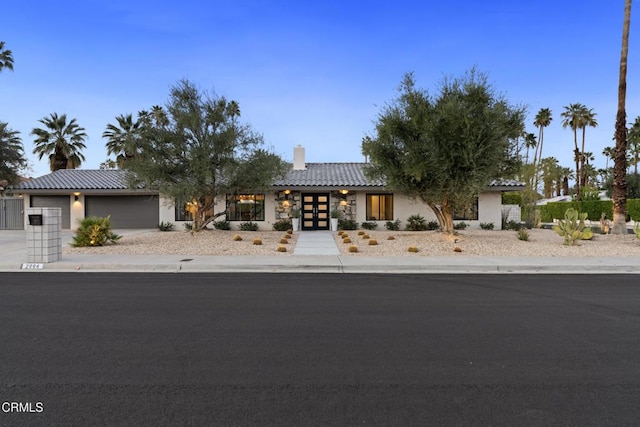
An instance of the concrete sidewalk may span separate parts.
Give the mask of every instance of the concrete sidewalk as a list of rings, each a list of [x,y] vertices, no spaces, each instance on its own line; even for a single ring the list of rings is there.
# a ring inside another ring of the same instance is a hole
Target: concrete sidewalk
[[[489,257],[459,255],[442,257],[406,256],[381,257],[341,256],[333,240],[329,243],[325,236],[331,237],[330,233],[305,233],[300,236],[298,246],[292,255],[276,256],[215,256],[145,255],[105,255],[63,254],[61,261],[47,264],[26,265],[26,244],[24,233],[7,233],[3,231],[0,235],[0,272],[34,271],[125,272],[285,272],[350,273],[464,273],[468,274],[525,273],[538,274],[543,273],[566,274],[613,273],[640,274],[640,259],[632,257]],[[63,232],[63,247],[71,241],[71,232]],[[118,231],[119,235],[146,231]]]

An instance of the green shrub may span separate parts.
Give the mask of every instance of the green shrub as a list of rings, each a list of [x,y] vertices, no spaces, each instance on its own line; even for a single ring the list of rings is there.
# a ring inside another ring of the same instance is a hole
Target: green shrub
[[[385,224],[386,229],[390,231],[398,231],[400,230],[400,226],[401,224],[399,219],[398,219],[394,221],[387,221]]]
[[[362,222],[361,225],[361,227],[368,230],[372,230],[376,229],[378,225],[377,222]]]
[[[504,230],[513,230],[518,231],[525,228],[523,224],[519,222],[511,220],[511,221],[506,222],[503,227]]]
[[[468,226],[469,225],[464,222],[459,222],[461,223],[457,223],[453,225],[454,230],[465,230]]]
[[[505,205],[522,205],[522,196],[520,192],[505,192],[503,193],[502,194],[502,204]]]
[[[229,221],[223,220],[219,220],[221,221],[217,221],[213,222],[213,225],[215,229],[220,230],[229,230],[231,229],[231,225]]]
[[[438,221],[429,221],[426,225],[426,230],[430,230],[431,231],[440,229],[440,225]]]
[[[190,231],[192,230],[193,226],[191,222],[187,222],[183,224],[183,225],[185,229],[185,230]]]
[[[577,211],[587,214],[587,219],[594,221],[599,221],[603,212],[605,215],[606,219],[613,219],[613,206],[611,200],[589,200],[580,202],[576,201],[566,202],[551,202],[544,205],[540,206],[541,222],[551,222],[555,219],[562,219],[567,209],[572,208]],[[631,209],[638,209],[633,212],[640,214],[640,204],[629,203],[639,199],[631,199],[627,201],[627,210],[631,215]]]
[[[174,226],[173,223],[169,222],[161,222],[158,226],[159,230],[164,232],[171,231],[172,231]]]
[[[412,231],[422,231],[427,229],[426,227],[426,223],[425,219],[421,215],[415,214],[407,218],[407,220],[406,229]]]
[[[480,228],[484,230],[494,230],[495,225],[494,224],[493,222],[489,223],[480,223]]]
[[[122,237],[111,232],[110,215],[104,218],[96,217],[87,217],[79,221],[80,226],[73,237],[72,246],[76,247],[97,246],[102,246],[108,243],[115,243]]]
[[[344,230],[356,230],[358,225],[358,224],[355,220],[351,219],[344,219],[340,218],[339,220],[338,218],[338,225],[339,229]]]
[[[259,227],[260,226],[256,223],[249,221],[250,222],[245,222],[240,224],[238,228],[242,231],[257,231]]]
[[[290,221],[284,219],[280,219],[282,220],[276,221],[273,225],[273,229],[276,231],[285,231],[290,230],[292,226]]]

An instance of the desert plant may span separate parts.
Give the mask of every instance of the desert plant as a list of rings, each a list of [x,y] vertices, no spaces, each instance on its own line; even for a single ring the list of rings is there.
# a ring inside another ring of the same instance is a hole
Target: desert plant
[[[281,244],[288,244],[288,240],[285,238],[281,238],[279,242]]]
[[[417,253],[418,251],[418,250],[417,246],[409,246],[407,250],[409,252],[413,253]]]
[[[217,221],[213,222],[213,225],[215,229],[220,230],[229,230],[231,229],[231,225],[229,221],[223,220],[219,220],[221,221]]]
[[[368,230],[373,230],[377,228],[378,227],[378,223],[376,222],[362,222],[361,225],[362,228]]]
[[[376,239],[370,239],[368,243],[370,245],[378,245],[378,243]]]
[[[358,224],[355,220],[351,219],[347,219],[339,218],[338,221],[338,227],[343,230],[356,230],[357,228]]]
[[[358,250],[357,246],[353,245],[349,247],[348,251],[351,253],[359,252],[358,251]]]
[[[173,223],[169,222],[164,222],[163,220],[158,226],[159,230],[165,232],[172,231],[174,226]]]
[[[358,231],[357,235],[358,234],[360,236],[362,236],[366,234],[366,232],[364,231]]]
[[[116,243],[121,237],[111,231],[110,216],[102,218],[100,217],[87,217],[79,221],[79,226],[73,239],[72,246],[76,247],[95,246],[102,246],[108,243]]]
[[[412,231],[423,231],[427,229],[425,218],[420,215],[416,214],[412,215],[407,218],[407,222],[406,229]]]
[[[285,232],[289,235],[293,234],[293,229],[289,229]]]
[[[368,239],[371,237],[367,234],[363,234],[362,236],[361,234],[362,239]]]
[[[524,241],[529,241],[529,232],[524,228],[522,228],[518,230],[516,235],[519,240]]]
[[[233,241],[241,241],[243,240],[241,236],[237,234],[236,233],[233,237]]]
[[[282,238],[286,239],[290,239],[292,238],[290,234],[286,234],[282,236],[284,237]]]
[[[351,239],[347,237],[348,238],[344,238],[343,241],[343,243],[348,244],[352,243]]]
[[[262,239],[258,238],[254,238],[256,239],[253,239],[253,245],[262,245]]]
[[[484,230],[494,230],[495,225],[494,224],[493,222],[489,223],[480,223],[480,228]]]
[[[300,218],[300,209],[296,208],[292,208],[289,213],[289,216],[292,218]]]
[[[564,245],[575,245],[576,241],[583,238],[587,239],[593,236],[593,234],[590,227],[585,227],[584,221],[588,215],[587,213],[579,213],[576,209],[570,208],[565,211],[564,219],[558,221],[558,223],[552,227],[554,231],[564,238]]]
[[[426,225],[426,230],[432,231],[441,229],[439,224],[438,221],[429,221]]]
[[[193,228],[193,226],[191,222],[187,222],[183,224],[184,227],[186,231],[191,231]]]
[[[387,237],[387,240],[395,240],[395,237],[391,235]]]
[[[401,223],[399,219],[398,219],[394,221],[387,221],[385,224],[386,229],[390,231],[399,231]]]
[[[257,231],[259,227],[260,226],[256,223],[249,221],[250,222],[245,222],[240,224],[239,229],[242,231]]]
[[[280,252],[287,252],[287,248],[284,246],[278,246],[277,251]]]
[[[290,229],[291,229],[291,222],[288,220],[282,219],[273,223],[273,229],[276,231],[286,231]]]
[[[330,212],[330,217],[333,218],[340,218],[342,212],[338,209],[332,209]]]
[[[345,231],[341,230],[336,233],[340,236],[341,236],[345,233],[343,232]]]
[[[505,230],[513,230],[517,231],[522,229],[525,227],[522,223],[512,220],[511,221],[507,221],[503,226],[504,231]]]
[[[634,228],[633,229],[634,233],[636,236],[636,237],[640,239],[640,222],[636,222],[636,224]]]
[[[465,230],[468,226],[469,225],[464,222],[459,222],[461,223],[457,223],[453,225],[454,230]]]

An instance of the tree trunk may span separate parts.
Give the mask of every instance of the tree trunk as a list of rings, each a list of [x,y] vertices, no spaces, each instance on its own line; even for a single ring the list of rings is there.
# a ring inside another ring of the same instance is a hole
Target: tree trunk
[[[577,147],[577,141],[576,143],[576,147],[574,151],[575,160],[576,166],[576,173],[575,177],[576,183],[576,194],[575,199],[580,202],[580,157],[580,153]]]
[[[628,47],[631,7],[631,0],[625,0],[625,6],[619,78],[618,99],[618,109],[616,117],[615,132],[616,143],[614,164],[612,197],[613,201],[613,227],[612,232],[615,234],[626,234],[626,193],[627,189],[626,176],[626,162],[627,140],[626,115],[626,81],[627,69]]]
[[[440,225],[441,230],[451,235],[454,231],[453,226],[453,214],[451,206],[449,204],[447,199],[445,199],[442,204],[443,205],[438,206],[432,203],[427,203],[429,207],[433,210]]]

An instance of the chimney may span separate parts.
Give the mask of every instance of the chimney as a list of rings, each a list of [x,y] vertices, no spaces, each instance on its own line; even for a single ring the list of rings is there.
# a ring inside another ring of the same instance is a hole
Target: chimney
[[[301,145],[297,145],[299,146],[294,147],[293,166],[293,170],[305,170],[306,168],[305,157],[305,149]]]

